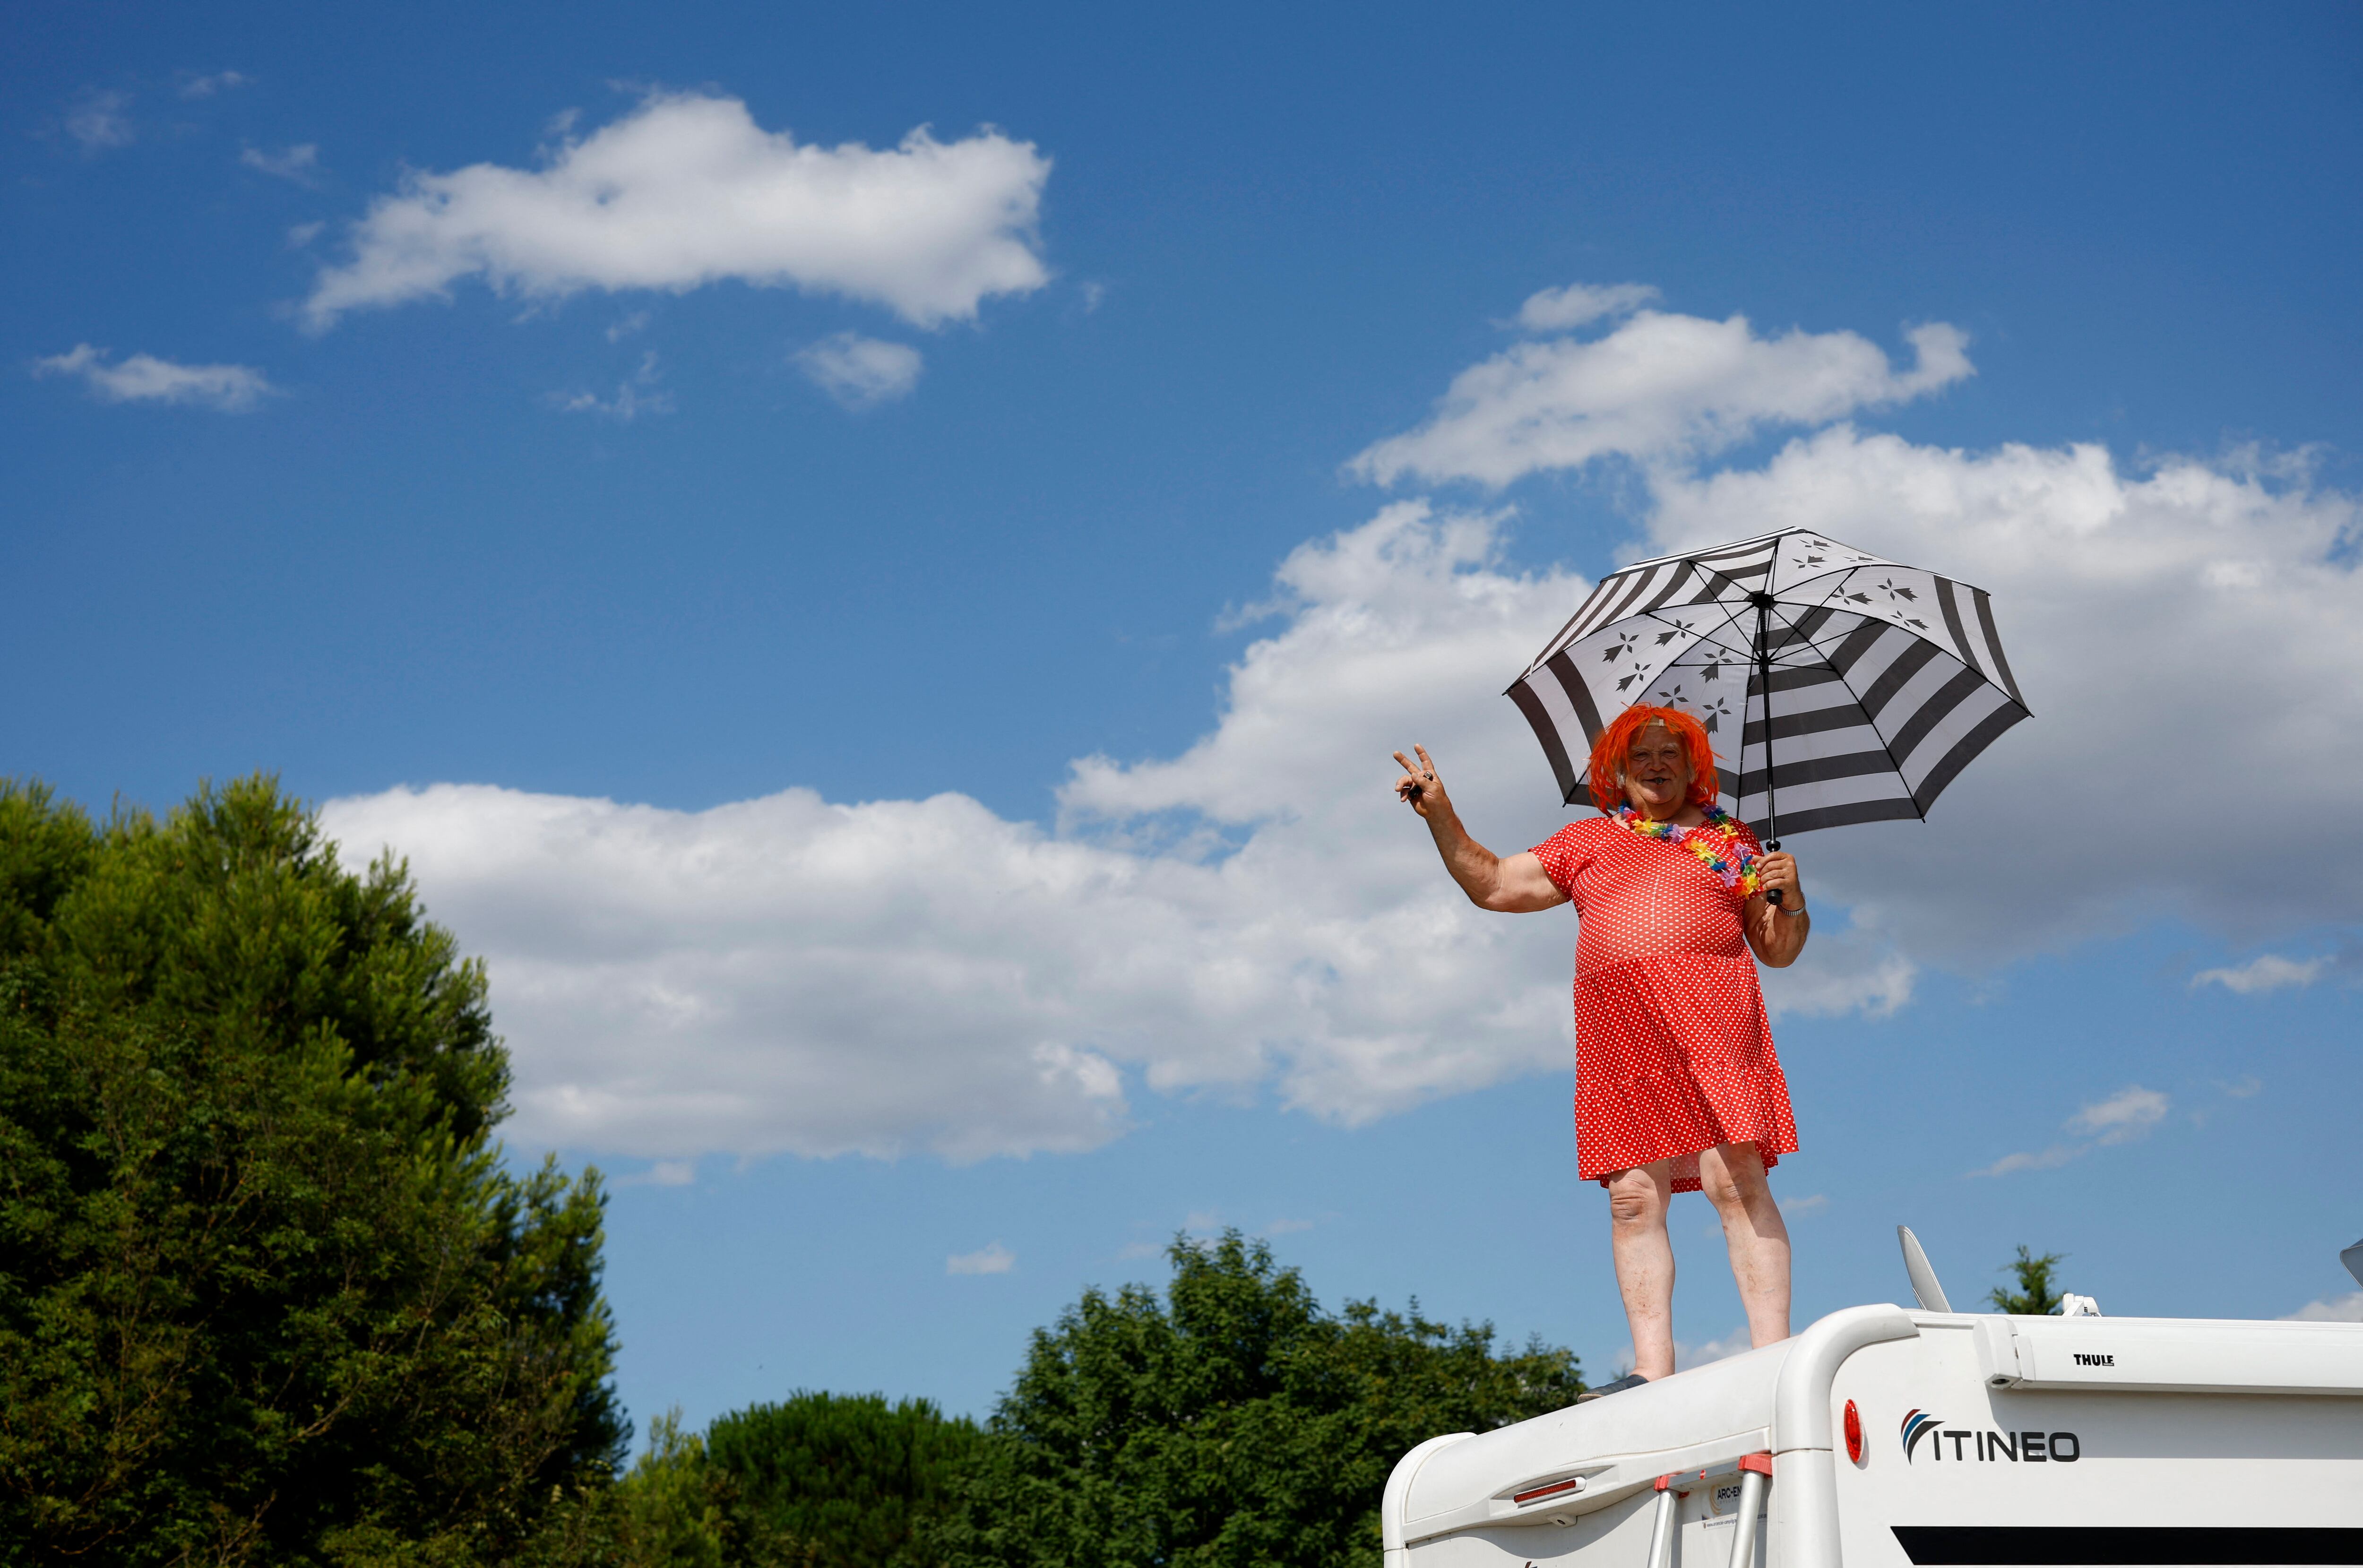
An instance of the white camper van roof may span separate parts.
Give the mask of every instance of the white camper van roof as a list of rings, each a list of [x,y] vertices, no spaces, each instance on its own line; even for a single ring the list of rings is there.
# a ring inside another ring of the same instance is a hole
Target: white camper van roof
[[[1425,1534],[1538,1512],[1574,1514],[1603,1507],[1670,1472],[1728,1470],[1738,1458],[1772,1448],[1776,1384],[1794,1340],[1715,1362],[1617,1395],[1449,1443],[1431,1454],[1410,1479],[1402,1517]]]
[[[1405,1457],[1390,1479],[1384,1514],[1389,1546],[1495,1524],[1568,1518],[1609,1507],[1671,1473],[1727,1473],[1747,1454],[1833,1449],[1832,1387],[1840,1365],[1856,1351],[1878,1343],[1938,1335],[1973,1354],[1980,1381],[1997,1388],[2057,1391],[2363,1396],[2363,1324],[2117,1318],[2018,1318],[1865,1306],[1833,1313],[1788,1340],[1494,1431],[1437,1438]]]

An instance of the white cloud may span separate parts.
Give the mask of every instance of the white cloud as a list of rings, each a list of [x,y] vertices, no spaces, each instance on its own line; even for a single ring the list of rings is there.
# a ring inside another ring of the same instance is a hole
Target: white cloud
[[[907,345],[875,339],[846,330],[808,346],[793,357],[805,375],[847,408],[861,409],[906,395],[915,389],[924,366],[921,354]]]
[[[2058,1168],[2089,1151],[2090,1145],[2054,1144],[2038,1152],[2016,1152],[2004,1156],[1990,1166],[1969,1173],[1972,1175],[1999,1176],[2023,1171]]]
[[[1126,904],[1155,905],[1126,886],[1132,866],[995,817],[962,795],[834,807],[804,790],[692,814],[471,786],[440,786],[330,804],[330,828],[360,857],[390,841],[409,854],[439,913],[492,962],[495,1005],[518,1064],[516,1135],[527,1141],[666,1159],[713,1151],[891,1154],[917,1144],[953,1158],[1094,1146],[1122,1129],[1127,1109],[1118,1070],[1090,1039],[1117,1004],[1093,972],[1108,943],[1056,951],[1076,933],[1072,908],[1122,918]]]
[[[1687,1369],[1743,1353],[1752,1348],[1749,1331],[1743,1324],[1722,1338],[1696,1343],[1678,1340],[1675,1347],[1677,1369]]]
[[[136,132],[126,112],[131,97],[121,91],[90,92],[83,95],[66,116],[64,126],[68,134],[88,153],[132,144]]]
[[[672,413],[674,406],[671,393],[659,389],[658,354],[652,350],[645,351],[639,365],[632,376],[619,383],[613,395],[605,397],[594,392],[551,394],[551,402],[563,412],[590,413],[627,424],[648,414]]]
[[[2167,1094],[2131,1084],[2106,1098],[2081,1107],[2067,1124],[2069,1129],[2095,1137],[2103,1145],[2121,1143],[2144,1137],[2164,1120],[2171,1106]]]
[[[2197,973],[2191,981],[2192,988],[2214,983],[2240,995],[2268,993],[2285,988],[2309,986],[2331,966],[2332,959],[2324,954],[2300,961],[2268,953],[2238,966],[2213,968]]]
[[[2324,1322],[2363,1322],[2363,1290],[2339,1296],[2317,1300],[2287,1316],[2283,1320]]]
[[[250,146],[243,150],[239,161],[243,165],[267,174],[308,186],[316,183],[319,171],[316,144],[292,145],[277,154]]]
[[[208,75],[194,76],[185,81],[180,89],[180,95],[185,99],[202,99],[248,84],[251,79],[236,71],[230,70]]]
[[[1408,473],[1432,482],[1471,480],[1495,488],[1537,472],[1574,468],[1610,455],[1651,462],[1696,458],[1748,439],[1767,425],[1816,425],[1925,395],[1971,373],[1964,334],[1949,325],[1929,324],[1908,332],[1917,362],[1900,373],[1878,347],[1851,330],[1758,337],[1741,315],[1723,321],[1646,310],[1602,339],[1521,342],[1458,375],[1427,424],[1369,447],[1347,466],[1358,476],[1389,485]],[[1545,305],[1542,315],[1576,306]]]
[[[650,1186],[675,1187],[693,1185],[696,1179],[696,1164],[692,1160],[654,1161],[638,1172],[609,1173],[609,1181],[617,1187]]]
[[[1828,1207],[1829,1200],[1825,1195],[1819,1194],[1779,1202],[1778,1207],[1785,1218],[1801,1218],[1823,1212]]]
[[[1969,1173],[1974,1176],[2000,1176],[2023,1171],[2058,1168],[2098,1148],[2134,1140],[2145,1137],[2165,1120],[2172,1104],[2167,1095],[2137,1085],[2130,1085],[2111,1095],[2080,1107],[2063,1126],[2090,1140],[2079,1143],[2056,1143],[2040,1151],[2008,1154],[1990,1166]]]
[[[1267,632],[1231,669],[1219,721],[1178,756],[1075,762],[1051,828],[1002,819],[965,795],[834,806],[804,790],[693,813],[450,784],[330,803],[327,824],[357,861],[391,842],[411,857],[433,912],[490,962],[498,1016],[517,1059],[520,1138],[643,1157],[933,1149],[955,1158],[1093,1146],[1124,1129],[1134,1093],[1270,1094],[1285,1106],[1347,1125],[1568,1062],[1570,918],[1482,915],[1450,888],[1422,828],[1389,795],[1392,749],[1427,742],[1479,837],[1504,850],[1537,841],[1564,819],[1537,746],[1501,690],[1589,587],[1566,569],[1513,571],[1501,560],[1506,516],[1447,513],[1414,499],[1293,551],[1278,571]],[[2214,758],[2235,740],[2270,743],[2329,821],[2363,808],[2363,633],[2353,500],[2246,460],[2169,460],[2131,474],[2094,446],[1946,451],[1841,427],[1793,440],[1757,468],[1716,473],[1651,467],[1635,554],[1807,520],[1858,545],[1984,584],[2036,720],[2007,734],[1947,793],[1929,824],[1876,824],[1794,840],[1823,926],[1802,963],[1765,977],[1774,1016],[1901,1006],[1922,963],[1975,972],[2166,917],[2245,942],[2352,919],[2352,892],[2335,858],[2305,853],[2277,817],[2224,801]],[[2067,1140],[1996,1162],[1987,1173],[2048,1168],[2161,1123],[2167,1097],[2138,1086],[2080,1111]],[[2157,823],[2173,825],[2173,854],[2128,851]],[[2210,580],[2221,560],[2252,562],[2254,588]]]
[[[351,228],[351,259],[322,272],[303,310],[313,328],[327,328],[344,311],[441,295],[457,280],[477,275],[503,293],[552,300],[587,290],[687,290],[729,278],[761,286],[789,286],[881,304],[918,326],[972,317],[986,296],[1030,292],[1048,281],[1033,233],[1049,163],[1034,147],[990,129],[951,143],[916,128],[893,149],[798,145],[788,133],[763,131],[738,98],[682,94],[652,95],[631,114],[582,139],[568,138],[535,169],[479,163],[447,173],[413,172]]]
[[[1625,316],[1659,298],[1659,290],[1652,285],[1638,284],[1592,285],[1576,284],[1541,291],[1527,298],[1517,316],[1517,325],[1529,331],[1543,332],[1571,329],[1599,319]]]
[[[981,1275],[1008,1273],[1015,1268],[1015,1254],[997,1240],[974,1252],[947,1256],[946,1273],[955,1275]]]
[[[1262,1234],[1268,1237],[1274,1237],[1308,1231],[1315,1228],[1315,1220],[1282,1218],[1273,1220],[1264,1228]]]
[[[1858,917],[1849,924],[1835,918],[1825,920],[1814,937],[1814,962],[1766,973],[1762,978],[1768,1001],[1774,1014],[1823,1017],[1857,1013],[1871,1018],[1890,1018],[1912,999],[1918,971],[1918,963],[1893,945],[1873,920]]]
[[[36,360],[32,371],[37,376],[67,375],[82,381],[98,398],[112,403],[153,402],[200,406],[226,412],[245,412],[276,391],[261,371],[235,364],[183,365],[140,352],[109,364],[106,350],[83,343],[67,353]]]

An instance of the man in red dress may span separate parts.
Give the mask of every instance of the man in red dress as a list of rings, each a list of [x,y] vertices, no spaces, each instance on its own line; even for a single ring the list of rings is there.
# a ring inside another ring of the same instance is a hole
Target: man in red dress
[[[1670,1308],[1675,1265],[1666,1227],[1670,1199],[1678,1191],[1703,1191],[1719,1214],[1755,1347],[1788,1337],[1791,1247],[1765,1172],[1798,1147],[1787,1090],[1765,1017],[1755,962],[1783,968],[1801,953],[1811,928],[1793,856],[1765,852],[1749,829],[1720,810],[1712,743],[1695,718],[1676,709],[1636,706],[1602,730],[1590,762],[1591,788],[1604,815],[1570,825],[1533,850],[1502,858],[1473,840],[1459,821],[1428,752],[1417,746],[1395,788],[1427,824],[1450,875],[1480,908],[1521,914],[1573,903],[1580,918],[1575,989],[1578,1058],[1576,1107],[1580,1173],[1608,1189],[1615,1270],[1634,1342],[1634,1373],[1584,1396],[1587,1399],[1672,1374]]]

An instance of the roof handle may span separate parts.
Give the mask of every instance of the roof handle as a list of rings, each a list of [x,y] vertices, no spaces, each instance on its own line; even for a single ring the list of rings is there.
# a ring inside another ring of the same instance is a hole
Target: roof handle
[[[1918,1306],[1925,1310],[1949,1314],[1952,1309],[1921,1244],[1908,1226],[1898,1225],[1898,1235],[1908,1276]],[[2358,1261],[2363,1261],[2363,1252],[2358,1252]],[[2357,1242],[2357,1249],[2363,1249],[2363,1242]]]

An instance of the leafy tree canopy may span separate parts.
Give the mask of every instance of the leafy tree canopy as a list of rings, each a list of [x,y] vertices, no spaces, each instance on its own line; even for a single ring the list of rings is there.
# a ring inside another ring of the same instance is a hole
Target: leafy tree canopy
[[[781,1403],[758,1405],[716,1419],[704,1439],[711,1462],[728,1475],[749,1537],[774,1542],[774,1551],[824,1568],[886,1568],[917,1562],[911,1554],[915,1526],[942,1510],[951,1476],[973,1452],[981,1434],[968,1418],[947,1420],[931,1402],[921,1399],[889,1405],[883,1396],[800,1393]]]
[[[37,784],[0,784],[0,1563],[508,1562],[523,1555],[556,1496],[606,1481],[627,1433],[611,1390],[612,1330],[599,1285],[603,1200],[595,1175],[508,1174],[490,1133],[505,1110],[506,1058],[490,1029],[483,973],[422,916],[405,871],[386,860],[349,875],[304,810],[260,776],[200,794],[164,822],[129,812],[99,826]]]
[[[2014,1275],[2018,1288],[2014,1293],[2005,1287],[1995,1287],[1990,1294],[1990,1301],[2001,1312],[2014,1315],[2057,1315],[2064,1307],[2064,1297],[2054,1292],[2053,1270],[2064,1260],[2065,1254],[2047,1253],[2038,1257],[2031,1255],[2028,1246],[2019,1245],[2015,1260],[2002,1266],[2002,1271]]]
[[[943,1515],[954,1479],[983,1440],[974,1422],[944,1417],[925,1399],[889,1404],[882,1396],[799,1393],[780,1403],[759,1405],[723,1416],[703,1436],[682,1431],[676,1416],[660,1417],[652,1426],[651,1445],[616,1491],[614,1517],[621,1561],[644,1568],[916,1568],[935,1562],[922,1543],[923,1533]]]
[[[1029,1355],[960,1485],[953,1516],[931,1533],[933,1553],[948,1564],[1099,1568],[1283,1564],[1295,1568],[1362,1568],[1380,1553],[1379,1503],[1391,1466],[1414,1445],[1438,1433],[1490,1429],[1566,1407],[1582,1388],[1572,1353],[1532,1341],[1522,1351],[1495,1354],[1491,1325],[1457,1328],[1357,1301],[1326,1313],[1295,1270],[1277,1267],[1267,1246],[1231,1232],[1208,1244],[1179,1237],[1169,1251],[1175,1273],[1164,1299],[1136,1284],[1111,1296],[1091,1290],[1050,1329],[1035,1332]]]

